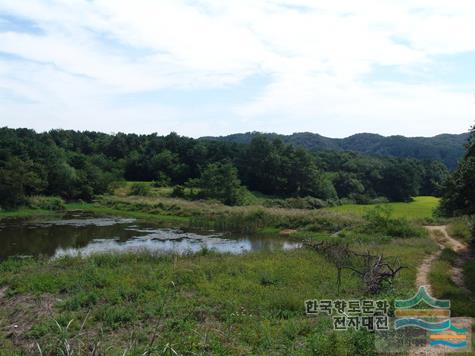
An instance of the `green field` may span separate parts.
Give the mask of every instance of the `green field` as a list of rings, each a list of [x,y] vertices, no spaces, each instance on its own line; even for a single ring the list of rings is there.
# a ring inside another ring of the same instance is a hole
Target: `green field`
[[[0,349],[8,354],[19,347],[29,354],[42,350],[43,354],[65,354],[68,347],[77,353],[96,348],[99,354],[123,355],[172,355],[175,351],[179,354],[241,354],[266,355],[270,354],[317,355],[375,355],[371,334],[366,332],[333,332],[330,317],[307,317],[304,312],[304,299],[337,298],[335,266],[321,255],[306,248],[290,251],[258,252],[237,256],[204,252],[186,256],[138,254],[101,255],[85,258],[65,258],[53,260],[26,260],[12,259],[0,264],[0,286],[7,287],[5,303],[0,312],[0,329],[9,331],[0,334]],[[412,294],[416,266],[425,255],[433,251],[434,247],[424,239],[396,239],[384,242],[374,241],[374,246],[387,255],[399,256],[406,267],[395,281],[394,292],[390,289],[376,296],[382,298],[391,295],[408,296]],[[364,294],[359,277],[346,270],[343,274],[340,297],[357,298]]]
[[[418,219],[432,218],[434,209],[438,206],[439,198],[428,196],[419,196],[409,203],[386,203],[381,205],[383,205],[391,207],[393,216],[397,218]],[[328,210],[344,213],[351,213],[359,215],[362,215],[370,209],[374,208],[375,204],[369,205],[349,204],[328,208]]]

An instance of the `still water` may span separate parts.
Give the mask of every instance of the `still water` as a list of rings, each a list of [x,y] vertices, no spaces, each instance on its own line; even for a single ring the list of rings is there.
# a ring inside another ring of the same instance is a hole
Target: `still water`
[[[81,213],[66,214],[62,219],[48,220],[33,220],[12,219],[0,221],[0,260],[10,256],[42,256],[57,257],[68,255],[88,255],[92,253],[107,252],[145,251],[182,254],[189,252],[197,252],[204,248],[219,252],[236,254],[259,250],[286,250],[300,247],[300,243],[286,237],[253,235],[232,235],[209,232],[203,233],[164,228],[137,220],[111,217],[98,217]]]

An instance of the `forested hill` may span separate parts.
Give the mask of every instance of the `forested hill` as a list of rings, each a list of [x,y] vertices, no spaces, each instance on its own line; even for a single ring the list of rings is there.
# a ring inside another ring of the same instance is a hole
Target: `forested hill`
[[[165,137],[156,134],[142,135],[120,133],[112,135],[102,133],[56,130],[40,133],[27,129],[0,128],[0,207],[9,208],[24,204],[30,197],[39,195],[58,196],[68,200],[92,200],[96,196],[110,191],[115,183],[122,181],[153,181],[155,186],[200,188],[204,191],[209,188],[216,190],[224,187],[226,195],[230,192],[241,192],[248,190],[282,198],[311,197],[330,202],[337,202],[343,199],[359,202],[379,201],[383,198],[392,201],[408,201],[412,196],[437,194],[448,173],[447,168],[439,161],[419,160],[412,158],[373,156],[341,150],[320,150],[315,152],[261,136],[254,137],[248,145],[224,141],[198,140],[180,136],[173,132]],[[207,196],[227,202],[232,201],[222,197],[221,192],[212,192]],[[243,199],[231,199],[234,203]]]
[[[463,157],[464,151],[464,145],[468,137],[468,133],[460,134],[443,134],[432,137],[415,137],[393,136],[386,137],[381,135],[365,133],[357,134],[342,139],[328,138],[315,133],[303,132],[290,135],[281,135],[273,133],[265,133],[264,135],[269,138],[280,138],[284,143],[296,145],[313,151],[324,150],[342,150],[353,151],[371,155],[402,157],[410,157],[425,160],[438,160],[443,162],[449,169],[453,169],[457,166],[457,162]],[[240,134],[233,134],[228,136],[214,137],[203,137],[203,139],[225,141],[239,143],[249,143],[256,136],[262,134],[257,132],[251,132]]]

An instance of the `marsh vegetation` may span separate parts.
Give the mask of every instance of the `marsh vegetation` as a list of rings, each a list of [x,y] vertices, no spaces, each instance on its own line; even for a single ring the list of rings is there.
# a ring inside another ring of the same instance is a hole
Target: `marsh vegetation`
[[[334,332],[329,316],[308,317],[303,306],[306,299],[361,298],[368,296],[391,300],[413,296],[421,262],[434,255],[426,275],[436,297],[452,299],[454,316],[473,316],[475,270],[472,255],[446,249],[440,252],[439,241],[430,237],[423,225],[446,224],[448,233],[468,247],[474,238],[471,173],[474,152],[469,146],[465,160],[452,176],[438,163],[396,158],[369,157],[347,152],[314,153],[259,136],[249,145],[193,140],[171,135],[165,137],[53,131],[45,135],[27,131],[2,129],[0,142],[18,146],[0,151],[0,192],[1,196],[0,233],[2,248],[0,274],[0,349],[8,354],[117,354],[124,355],[220,354],[375,355],[372,332],[357,330]],[[334,256],[307,246],[342,246],[355,261],[340,264]],[[392,275],[374,285],[367,275]],[[457,267],[463,279],[453,280],[453,269]],[[18,152],[25,158],[20,164]],[[441,193],[441,198],[428,195]]]

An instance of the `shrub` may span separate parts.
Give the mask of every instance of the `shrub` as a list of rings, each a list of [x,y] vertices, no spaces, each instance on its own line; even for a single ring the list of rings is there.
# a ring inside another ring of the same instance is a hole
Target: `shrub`
[[[242,205],[246,189],[242,186],[240,181],[238,178],[238,172],[235,166],[230,163],[210,163],[203,171],[199,183],[203,197],[208,198],[216,199],[227,205]]]
[[[172,197],[183,198],[184,198],[186,194],[185,193],[185,187],[181,185],[178,185],[174,187],[172,193]]]
[[[130,188],[129,194],[127,195],[138,196],[148,196],[150,192],[150,187],[148,184],[144,183],[133,183]]]
[[[171,185],[171,179],[166,175],[162,173],[159,173],[156,179],[152,182],[152,186],[156,188],[166,187]]]
[[[455,263],[458,257],[458,255],[456,252],[449,248],[444,248],[441,253],[440,258],[439,256],[440,259],[449,263],[452,265]]]
[[[365,194],[360,194],[354,193],[356,194],[351,194],[350,197],[356,204],[370,204],[371,202],[371,197]]]
[[[107,188],[107,190],[110,194],[114,194],[117,189],[125,188],[127,184],[128,183],[124,180],[120,180],[122,181],[114,181],[109,184]]]
[[[268,207],[272,207],[292,209],[318,209],[323,208],[328,206],[328,203],[326,201],[312,197],[308,196],[306,197],[300,197],[284,199],[273,199],[264,201],[264,206]]]
[[[96,320],[101,321],[107,326],[113,329],[116,329],[122,325],[124,325],[132,321],[135,316],[132,308],[128,308],[122,305],[116,306],[106,305],[97,311],[96,316]]]
[[[363,232],[370,233],[377,233],[393,237],[419,237],[424,235],[424,230],[413,225],[406,218],[392,218],[392,209],[388,206],[382,206],[378,205],[375,208],[368,210],[364,216],[366,223],[362,228]]]
[[[377,197],[375,198],[370,200],[370,204],[382,204],[389,203],[389,200],[385,197]]]
[[[472,260],[467,262],[464,267],[464,280],[465,284],[471,291],[475,293],[475,261]]]
[[[449,235],[453,236],[454,237],[465,241],[469,241],[471,237],[471,227],[470,220],[466,217],[462,218],[457,218],[455,219],[449,224],[448,229]]]
[[[30,197],[29,197],[27,202],[29,207],[35,209],[40,209],[56,211],[64,210],[65,209],[64,200],[59,197],[34,196]]]

